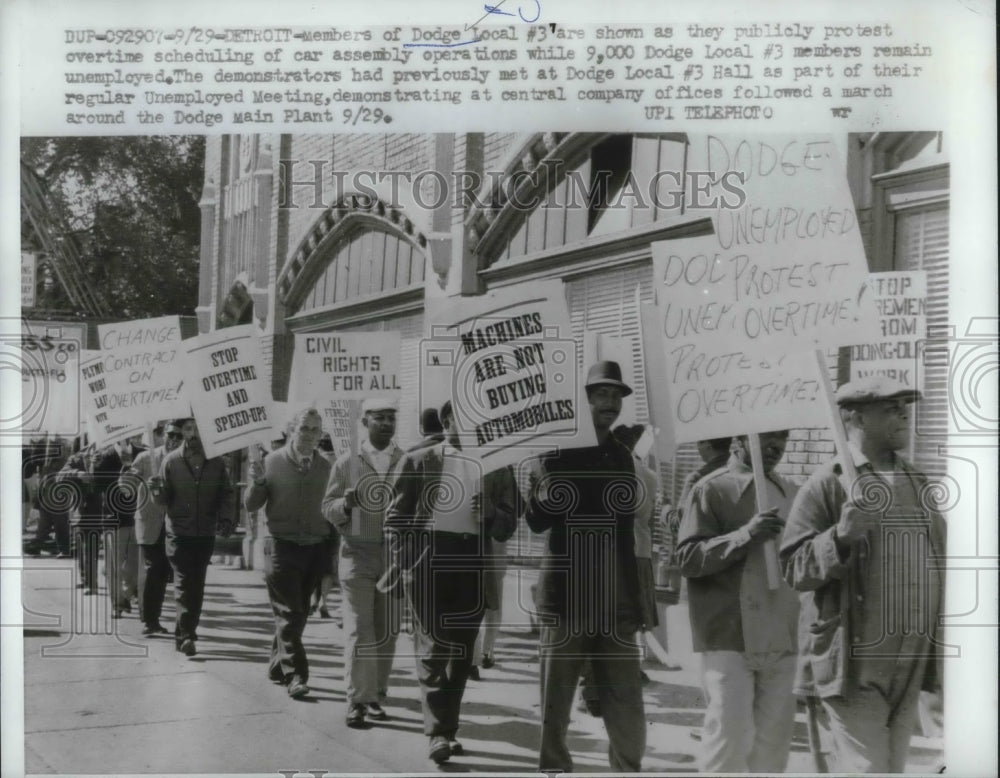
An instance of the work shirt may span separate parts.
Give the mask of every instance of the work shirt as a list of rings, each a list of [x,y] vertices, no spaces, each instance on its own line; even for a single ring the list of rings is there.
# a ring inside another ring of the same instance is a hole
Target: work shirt
[[[480,534],[480,519],[479,512],[472,509],[471,496],[482,493],[479,463],[470,459],[452,446],[444,444],[440,497],[433,507],[431,526],[433,530],[456,533]]]
[[[783,580],[775,591],[768,587],[763,542],[753,542],[746,525],[757,512],[755,483],[751,469],[733,456],[726,468],[711,473],[693,487],[680,527],[678,549],[681,573],[688,578],[689,610],[695,652],[725,650],[752,653],[774,651],[795,652],[797,644],[798,601],[795,594]],[[779,517],[786,518],[796,491],[796,487],[772,472],[767,477],[766,507],[777,507]]]

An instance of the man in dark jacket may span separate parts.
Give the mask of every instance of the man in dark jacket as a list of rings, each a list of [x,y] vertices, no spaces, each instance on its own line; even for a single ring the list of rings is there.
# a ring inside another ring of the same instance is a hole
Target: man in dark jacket
[[[232,530],[234,523],[233,491],[223,458],[206,458],[195,420],[189,419],[178,420],[185,440],[180,447],[166,455],[161,464],[159,476],[150,482],[150,491],[156,501],[166,507],[167,555],[174,572],[174,584],[177,615],[175,630],[176,649],[189,657],[196,655],[197,629],[201,614],[207,568],[213,552],[216,532],[227,536]]]
[[[566,742],[572,702],[585,658],[590,658],[609,741],[609,762],[613,772],[639,772],[645,747],[646,724],[642,696],[639,651],[635,636],[641,625],[633,520],[639,492],[632,453],[610,433],[631,388],[622,382],[619,364],[605,361],[596,363],[588,373],[586,388],[598,446],[561,451],[543,458],[540,476],[535,477],[525,518],[534,532],[549,531],[547,553],[542,564],[537,606],[542,623],[541,646],[542,727],[539,769],[572,772],[573,764]]]
[[[114,618],[118,618],[125,612],[131,611],[125,579],[124,554],[120,553],[132,531],[136,506],[136,491],[121,486],[118,480],[124,468],[123,459],[115,445],[101,449],[91,446],[70,457],[60,472],[58,480],[73,486],[78,492],[79,521],[75,528],[74,540],[86,594],[96,594],[96,573],[99,548],[103,539],[105,550],[105,567],[107,588]],[[129,443],[122,444],[129,464],[132,450]]]

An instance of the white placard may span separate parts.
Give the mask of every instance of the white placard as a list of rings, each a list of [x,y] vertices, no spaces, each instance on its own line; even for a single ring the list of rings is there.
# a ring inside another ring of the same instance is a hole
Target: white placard
[[[577,343],[572,339],[568,310],[561,281],[551,281],[508,287],[484,295],[429,302],[427,308],[429,335],[421,344],[421,407],[440,407],[446,398],[452,399],[464,452],[481,459],[487,471],[519,462],[539,450],[596,445],[596,439],[576,358]]]
[[[259,367],[264,364],[258,329],[253,325],[244,325],[215,331],[183,342],[182,349],[185,355],[185,393],[198,426],[206,456],[215,457],[259,442],[269,446],[275,422],[269,378]]]

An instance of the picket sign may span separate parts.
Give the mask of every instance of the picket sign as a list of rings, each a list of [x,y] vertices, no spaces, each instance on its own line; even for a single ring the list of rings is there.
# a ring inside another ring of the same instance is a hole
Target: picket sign
[[[749,433],[748,438],[754,481],[757,513],[762,513],[768,509],[766,497],[766,478],[758,433]],[[780,586],[781,576],[778,559],[776,540],[768,540],[763,545],[763,549],[768,585],[771,590],[775,590]]]

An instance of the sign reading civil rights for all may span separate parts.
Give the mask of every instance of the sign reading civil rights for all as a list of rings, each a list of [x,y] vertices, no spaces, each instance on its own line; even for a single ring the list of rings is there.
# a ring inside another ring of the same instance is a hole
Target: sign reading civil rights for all
[[[222,329],[183,341],[182,348],[185,355],[185,396],[190,404],[207,456],[214,457],[258,443],[269,445],[275,422],[269,377],[259,367],[264,364],[259,335],[256,326],[252,324]]]
[[[421,407],[440,407],[447,398],[452,401],[464,451],[481,460],[486,471],[518,463],[536,453],[558,447],[596,446],[595,434],[577,364],[576,343],[571,334],[568,310],[561,281],[551,281],[503,288],[479,297],[455,298],[427,302],[427,336],[422,343],[420,359]]]
[[[659,311],[657,329],[665,359],[665,381],[675,442],[828,423],[814,351],[864,341],[879,328],[874,298],[867,285],[868,270],[843,165],[833,141],[820,137],[705,137],[692,141],[690,168],[709,171],[711,180],[729,182],[708,190],[705,197],[717,197],[712,236],[653,243],[654,287]]]
[[[926,304],[927,300],[927,280],[925,271],[876,272],[870,275],[870,284],[879,313],[879,328],[864,341],[851,345],[849,350],[851,380],[874,375],[888,376],[910,388],[923,389],[919,384],[923,373],[918,368],[922,344],[926,340],[927,326]]]
[[[155,424],[158,420],[188,416],[190,412],[187,400],[182,394],[184,374],[181,364],[181,335],[179,318],[175,315],[150,319],[137,320],[98,325],[98,332],[102,358],[102,376],[106,384],[107,411],[117,424],[126,426],[125,438],[142,433],[147,424]]]
[[[359,404],[363,399],[377,397],[398,400],[402,390],[400,370],[401,350],[401,334],[397,331],[379,332],[296,333],[288,402],[292,408],[305,404],[314,405],[322,416],[324,432],[330,434],[335,456],[339,457],[351,450],[358,434]]]

